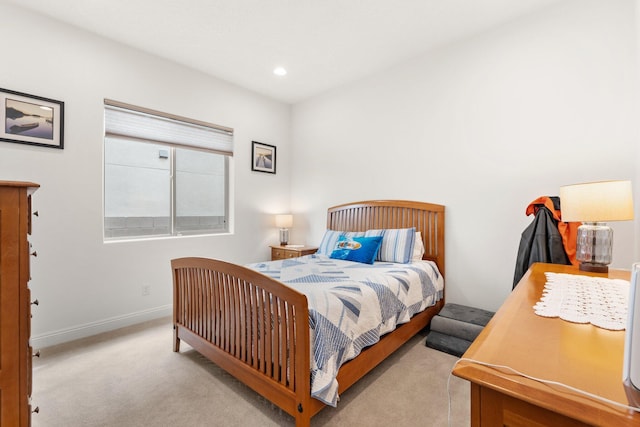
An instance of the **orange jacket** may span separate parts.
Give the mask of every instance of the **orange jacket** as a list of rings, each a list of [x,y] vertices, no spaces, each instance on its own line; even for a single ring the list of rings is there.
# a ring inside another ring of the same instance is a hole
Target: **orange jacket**
[[[578,265],[579,263],[576,259],[576,250],[577,230],[581,223],[579,222],[563,222],[561,219],[561,210],[556,210],[552,200],[547,196],[543,196],[536,199],[529,204],[526,210],[526,215],[536,214],[540,204],[543,205],[553,214],[554,219],[558,221],[558,229],[562,237],[564,249],[570,261],[574,265]]]

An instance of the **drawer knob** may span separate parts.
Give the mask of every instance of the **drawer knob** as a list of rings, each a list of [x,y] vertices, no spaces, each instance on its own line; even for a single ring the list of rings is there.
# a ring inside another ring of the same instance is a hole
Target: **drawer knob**
[[[32,412],[35,413],[39,413],[39,408],[37,405],[33,410]]]
[[[33,251],[31,254],[32,256],[37,257],[37,251]]]
[[[39,350],[37,351],[34,353],[33,352],[33,357],[38,357],[39,359],[40,355],[40,351]]]
[[[35,300],[30,303],[34,305],[39,305],[39,303],[38,299]]]
[[[39,216],[39,212],[38,211],[34,211],[33,214],[34,216],[38,217]]]

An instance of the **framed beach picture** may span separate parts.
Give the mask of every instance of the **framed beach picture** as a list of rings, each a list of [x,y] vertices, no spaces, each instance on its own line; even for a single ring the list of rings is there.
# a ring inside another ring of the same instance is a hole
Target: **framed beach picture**
[[[54,148],[63,149],[64,103],[59,101],[0,88],[0,141],[35,145]]]
[[[252,170],[262,172],[271,173],[276,174],[276,147],[272,145],[261,143],[256,141],[252,141]]]

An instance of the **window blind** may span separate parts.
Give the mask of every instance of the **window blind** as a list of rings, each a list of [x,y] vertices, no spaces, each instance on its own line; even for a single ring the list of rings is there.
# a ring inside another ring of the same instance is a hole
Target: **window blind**
[[[142,108],[120,103],[116,101],[105,100],[105,135],[110,136],[116,136],[165,143],[177,146],[183,146],[210,150],[229,156],[233,156],[233,129]]]

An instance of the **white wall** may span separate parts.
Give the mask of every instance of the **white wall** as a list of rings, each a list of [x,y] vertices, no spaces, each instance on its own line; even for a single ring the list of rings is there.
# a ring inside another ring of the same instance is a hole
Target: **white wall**
[[[295,210],[291,242],[317,244],[324,232],[326,207],[350,201],[385,198],[424,200],[447,205],[447,300],[496,310],[510,291],[520,233],[533,219],[523,214],[528,203],[540,195],[555,195],[562,184],[601,179],[632,179],[638,196],[638,79],[635,0],[569,0],[528,17],[434,51],[411,62],[294,106],[290,107],[178,65],[111,42],[14,7],[0,4],[0,36],[4,42],[1,87],[64,101],[66,109],[65,150],[59,150],[0,142],[0,180],[30,180],[43,185],[34,196],[34,206],[41,214],[34,222],[32,241],[39,256],[32,260],[32,292],[42,303],[34,309],[32,342],[39,347],[168,313],[171,303],[170,258],[192,255],[218,257],[242,264],[268,258],[267,245],[278,241],[272,214]],[[104,244],[102,238],[103,98],[108,98],[235,128],[236,155],[232,169],[234,233],[229,235]],[[614,267],[628,268],[640,250],[632,235],[639,229],[630,222],[615,224]],[[250,172],[251,139],[278,146],[277,175]],[[141,296],[142,285],[151,285],[151,296]]]
[[[529,16],[434,51],[409,63],[302,103],[293,107],[293,132],[294,150],[292,202],[298,221],[292,236],[306,235],[310,244],[319,242],[325,229],[325,207],[350,201],[372,199],[411,199],[446,204],[447,301],[496,310],[511,290],[520,234],[534,218],[525,216],[526,205],[539,196],[557,195],[562,184],[608,179],[636,179],[638,127],[635,0],[578,0],[563,2]],[[628,268],[639,253],[634,253],[633,222],[614,224],[614,267]]]
[[[64,150],[0,142],[0,180],[26,180],[41,184],[32,202],[40,216],[34,220],[32,242],[39,255],[31,261],[32,295],[41,302],[33,311],[32,333],[34,346],[39,347],[169,313],[172,300],[170,258],[184,256],[209,256],[244,263],[268,259],[268,245],[279,241],[272,214],[288,210],[290,202],[290,106],[280,103],[175,64],[117,44],[15,7],[0,4],[0,38],[3,42],[3,61],[0,84],[3,88],[65,101]],[[235,128],[235,157],[232,168],[234,233],[229,235],[104,244],[102,235],[103,98],[115,100]],[[278,146],[277,175],[250,172],[251,140]],[[143,284],[152,287],[150,296],[141,296]]]

